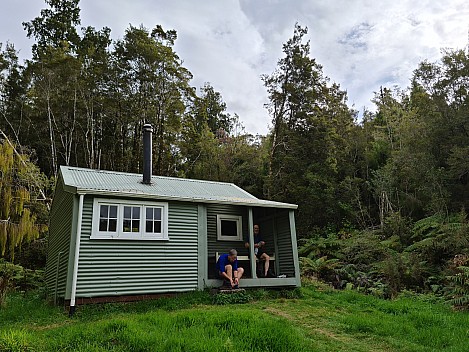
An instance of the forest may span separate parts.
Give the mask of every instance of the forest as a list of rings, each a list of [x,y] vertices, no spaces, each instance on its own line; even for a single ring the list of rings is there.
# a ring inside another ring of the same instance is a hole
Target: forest
[[[43,269],[47,244],[48,207],[52,198],[59,165],[67,165],[139,173],[142,168],[142,126],[150,122],[154,127],[153,173],[158,175],[232,182],[260,198],[298,204],[297,221],[300,260],[303,274],[327,282],[339,289],[348,288],[385,298],[393,298],[401,291],[424,292],[443,297],[459,308],[469,308],[469,221],[466,210],[469,204],[469,52],[445,49],[437,62],[422,61],[414,70],[408,87],[382,87],[374,96],[375,111],[358,112],[347,105],[347,91],[324,75],[322,66],[312,56],[306,28],[296,23],[290,39],[283,44],[275,70],[261,77],[268,95],[266,105],[271,121],[271,128],[266,136],[249,134],[242,126],[242,116],[228,113],[222,95],[208,82],[197,90],[191,86],[192,75],[174,49],[178,31],[158,25],[151,29],[129,25],[122,39],[111,40],[111,28],[81,27],[79,0],[44,0],[48,6],[35,18],[23,24],[27,37],[34,40],[31,59],[21,61],[13,42],[0,46],[0,246],[5,288],[8,274],[13,283],[17,271],[30,272]]]

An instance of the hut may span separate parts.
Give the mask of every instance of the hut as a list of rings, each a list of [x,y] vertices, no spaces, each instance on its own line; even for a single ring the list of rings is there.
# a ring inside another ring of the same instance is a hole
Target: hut
[[[222,284],[216,277],[215,264],[218,254],[236,248],[239,254],[239,264],[245,268],[246,274],[240,283],[240,287],[294,287],[300,285],[294,212],[297,205],[259,199],[233,184],[227,183],[157,176],[151,176],[151,127],[146,125],[146,133],[150,135],[145,144],[144,175],[65,166],[61,166],[51,210],[46,273],[47,293],[57,301],[62,301],[73,310],[76,305],[91,302],[118,301],[144,299],[157,295],[201,289]],[[260,225],[267,252],[274,258],[271,265],[276,277],[259,279],[256,274],[256,260],[252,249],[254,224]],[[244,248],[244,242],[247,237],[251,243],[250,249]]]

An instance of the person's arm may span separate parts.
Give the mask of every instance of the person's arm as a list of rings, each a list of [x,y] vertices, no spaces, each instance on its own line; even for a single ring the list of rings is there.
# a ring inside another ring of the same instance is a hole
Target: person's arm
[[[259,248],[264,245],[265,245],[265,242],[263,241],[258,242],[260,243],[254,243],[254,248]],[[245,248],[249,248],[249,242],[245,242]]]

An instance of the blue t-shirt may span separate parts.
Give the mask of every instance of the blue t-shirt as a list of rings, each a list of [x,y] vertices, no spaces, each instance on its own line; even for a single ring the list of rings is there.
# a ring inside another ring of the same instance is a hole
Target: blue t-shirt
[[[232,264],[229,260],[229,255],[227,254],[222,254],[219,258],[217,262],[217,269],[221,272],[225,272],[225,266],[229,264],[233,265],[232,266],[233,271],[239,270],[238,269],[238,262],[237,258]]]

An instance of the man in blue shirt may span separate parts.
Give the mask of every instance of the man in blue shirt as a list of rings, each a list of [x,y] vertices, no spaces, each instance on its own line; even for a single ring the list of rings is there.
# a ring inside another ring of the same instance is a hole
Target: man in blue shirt
[[[238,288],[239,282],[244,272],[244,268],[238,267],[237,255],[237,251],[235,249],[231,249],[228,254],[221,254],[216,264],[217,268],[220,278],[221,278],[230,284],[232,288]]]
[[[269,272],[270,262],[270,258],[268,254],[264,251],[265,241],[263,241],[260,233],[260,229],[259,225],[255,224],[253,227],[254,239],[254,252],[256,256],[259,260],[261,260],[265,261],[264,267],[264,271],[262,274],[266,277],[268,276]],[[246,238],[245,243],[245,248],[249,248],[249,238]]]

